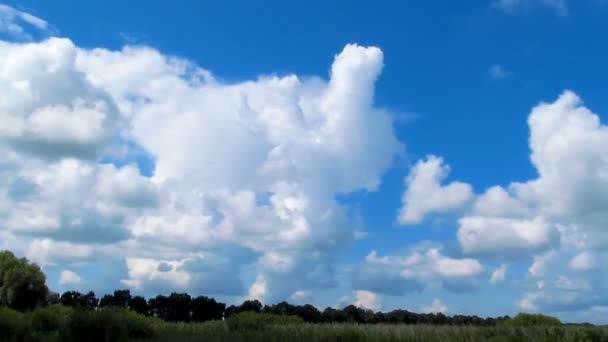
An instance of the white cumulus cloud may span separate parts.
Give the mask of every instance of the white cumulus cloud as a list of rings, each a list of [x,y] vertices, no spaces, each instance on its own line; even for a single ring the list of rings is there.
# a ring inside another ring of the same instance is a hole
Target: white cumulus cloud
[[[82,280],[80,276],[74,272],[69,270],[63,270],[60,274],[58,281],[58,284],[62,285],[73,284],[79,284]]]
[[[442,301],[438,299],[434,299],[431,305],[420,307],[422,308],[420,310],[424,313],[445,313],[448,309],[446,305],[442,303]]]
[[[566,91],[553,103],[542,102],[532,109],[528,119],[530,134],[531,161],[538,172],[537,178],[523,182],[513,182],[506,187],[492,186],[476,197],[472,205],[458,221],[458,239],[463,251],[468,254],[474,254],[505,257],[538,255],[552,249],[559,249],[560,243],[580,249],[585,240],[591,248],[604,249],[608,244],[608,235],[604,228],[608,222],[608,211],[604,210],[604,203],[608,203],[608,129],[600,121],[599,116],[583,106],[581,99],[571,91]]]
[[[592,269],[595,265],[595,261],[593,256],[588,252],[581,252],[571,259],[569,266],[573,269],[579,271],[584,271]]]
[[[360,290],[356,290],[358,291],[354,291],[355,300],[353,304],[358,307],[375,311],[381,310],[382,306],[382,297],[377,294],[370,291]]]
[[[425,160],[418,161],[405,180],[406,190],[402,198],[402,207],[400,210],[398,220],[401,224],[409,224],[420,223],[426,214],[433,212],[439,212],[456,209],[465,205],[472,197],[472,187],[468,184],[460,182],[453,182],[444,186],[440,183],[448,176],[450,170],[449,166],[443,163],[443,159],[429,154]]]
[[[18,152],[50,160],[71,157],[92,159],[98,157],[104,148],[118,138],[124,123],[112,100],[106,92],[91,85],[81,71],[76,68],[75,63],[78,52],[72,42],[66,39],[52,38],[41,43],[27,44],[0,42],[0,92],[4,95],[4,99],[0,104],[0,140]]]
[[[126,47],[118,51],[79,48],[67,39],[53,38],[30,44],[0,42],[0,91],[6,98],[0,104],[0,216],[4,229],[3,241],[17,241],[13,244],[41,264],[90,264],[106,255],[123,260],[126,270],[116,270],[114,287],[126,285],[145,293],[162,293],[172,289],[238,296],[249,294],[271,301],[288,298],[299,291],[336,286],[334,263],[336,253],[349,246],[360,226],[347,205],[336,202],[336,195],[361,190],[375,192],[385,171],[405,149],[396,138],[390,113],[374,105],[375,83],[383,68],[383,52],[378,48],[349,44],[334,58],[329,77],[265,76],[233,83],[218,82],[212,73],[186,60],[164,54],[150,47]],[[135,164],[141,156],[151,160],[149,171]],[[243,284],[244,272],[253,284]]]

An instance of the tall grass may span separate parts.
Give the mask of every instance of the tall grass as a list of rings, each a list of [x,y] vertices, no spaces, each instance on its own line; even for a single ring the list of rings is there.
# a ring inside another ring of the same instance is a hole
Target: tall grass
[[[167,324],[152,341],[245,341],[249,342],[264,341],[358,341],[381,342],[388,341],[436,342],[476,342],[481,341],[504,342],[544,341],[555,342],[583,341],[596,342],[608,341],[608,329],[599,327],[549,326],[525,327],[484,327],[405,325],[363,325],[341,324],[328,325],[324,324],[297,324],[268,326],[262,329],[248,330],[232,330],[221,322],[196,324]]]
[[[554,321],[537,315],[516,317],[511,322],[494,326],[455,326],[382,324],[372,325],[342,324],[320,324],[304,323],[300,317],[245,312],[233,315],[227,321],[211,321],[203,323],[171,323],[150,317],[146,317],[124,309],[111,309],[85,310],[56,305],[24,313],[0,307],[0,341],[150,341],[225,341],[229,342],[284,341],[292,342],[305,341],[358,341],[381,342],[385,341],[440,342],[474,342],[481,341],[504,342],[532,341],[567,342],[599,342],[608,341],[608,327],[602,327],[561,325]]]
[[[297,320],[278,322],[273,322],[271,317],[264,317],[264,315],[248,314],[235,316],[225,322],[218,321],[195,324],[186,324],[164,323],[156,329],[157,335],[150,341],[245,341],[249,342],[264,341],[357,341],[382,342],[386,341],[439,342],[466,342],[489,341],[498,342],[541,341],[558,342],[582,341],[597,342],[608,341],[608,328],[596,327],[570,326],[548,324],[535,326],[514,324],[489,327],[463,326],[398,325],[319,324],[303,323]]]

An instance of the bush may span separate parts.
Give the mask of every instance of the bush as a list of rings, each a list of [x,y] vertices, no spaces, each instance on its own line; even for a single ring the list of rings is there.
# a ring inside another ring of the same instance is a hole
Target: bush
[[[155,336],[155,331],[153,327],[155,323],[160,320],[140,314],[130,310],[118,310],[118,313],[122,311],[123,317],[127,327],[128,336],[131,338],[150,338]]]
[[[127,330],[125,322],[118,317],[112,310],[105,310],[93,311],[81,309],[76,309],[68,323],[64,332],[64,338],[71,340],[80,340],[93,342],[98,341],[102,342],[109,341],[124,341],[127,337]]]
[[[5,307],[0,307],[0,340],[10,340],[8,339],[20,340],[24,339],[30,329],[30,323],[28,317],[24,314],[12,309]]]
[[[509,319],[501,320],[499,324],[503,326],[531,327],[534,326],[561,326],[562,324],[558,318],[546,315],[540,314],[519,313],[516,317]]]
[[[153,337],[155,333],[152,325],[152,321],[141,315],[123,309],[109,308],[105,308],[97,311],[81,310],[76,310],[69,321],[64,335],[66,339],[82,341],[124,341],[135,338],[149,338]]]
[[[250,311],[246,311],[230,316],[226,321],[226,322],[230,330],[262,330],[272,325],[280,325],[301,324],[305,322],[300,317],[296,316],[257,313]]]
[[[58,304],[38,309],[30,313],[32,330],[37,332],[46,333],[54,331],[58,331],[65,326],[72,316],[74,311],[71,307],[69,307]]]

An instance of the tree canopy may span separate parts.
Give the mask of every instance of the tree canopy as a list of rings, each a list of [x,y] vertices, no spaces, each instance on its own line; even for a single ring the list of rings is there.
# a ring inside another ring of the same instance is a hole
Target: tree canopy
[[[46,277],[38,265],[29,262],[24,258],[17,258],[11,251],[0,251],[0,305],[5,305],[14,309],[22,311],[32,309],[46,302],[46,298],[49,292],[45,283]]]

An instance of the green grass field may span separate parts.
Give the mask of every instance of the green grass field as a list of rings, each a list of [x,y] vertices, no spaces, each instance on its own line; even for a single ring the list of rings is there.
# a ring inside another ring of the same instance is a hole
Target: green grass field
[[[445,341],[463,342],[490,341],[505,342],[528,341],[549,341],[553,342],[564,341],[608,341],[608,328],[567,326],[555,327],[463,327],[449,326],[363,325],[340,324],[334,325],[312,324],[301,324],[278,326],[269,326],[255,330],[232,330],[223,322],[209,322],[200,324],[176,324],[166,323],[158,327],[158,335],[150,341],[298,341],[409,341],[416,342]]]
[[[497,341],[511,342],[522,341],[549,341],[553,342],[586,341],[597,342],[608,341],[608,327],[564,325],[551,317],[539,315],[521,315],[493,326],[408,325],[402,324],[320,324],[306,323],[298,316],[279,315],[244,312],[234,315],[223,321],[210,321],[203,323],[173,323],[141,315],[129,310],[114,308],[105,308],[96,310],[76,309],[60,305],[55,305],[23,313],[0,306],[0,341],[76,341],[97,342],[132,341],[267,341],[417,341],[452,341],[456,342]]]

